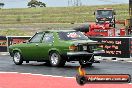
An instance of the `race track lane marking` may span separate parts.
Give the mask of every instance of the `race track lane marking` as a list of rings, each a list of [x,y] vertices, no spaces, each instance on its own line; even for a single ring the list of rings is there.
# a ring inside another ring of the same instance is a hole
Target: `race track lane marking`
[[[47,76],[51,77],[55,77],[66,78],[70,78],[75,79],[75,77],[69,77],[61,76],[49,75],[38,74],[26,73],[14,72],[0,72],[1,73],[7,73],[11,74],[9,73],[13,74],[11,73],[18,74],[28,74],[26,75],[30,74],[28,75],[39,76],[44,76],[49,77]]]

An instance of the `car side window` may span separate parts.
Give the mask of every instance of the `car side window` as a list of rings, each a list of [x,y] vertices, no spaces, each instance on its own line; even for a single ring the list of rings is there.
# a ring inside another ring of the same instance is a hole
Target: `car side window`
[[[41,42],[48,43],[52,43],[53,41],[53,33],[45,33],[44,38],[43,36],[43,41]]]
[[[30,43],[40,43],[41,39],[42,39],[43,33],[39,33],[35,34],[35,35],[30,41]]]

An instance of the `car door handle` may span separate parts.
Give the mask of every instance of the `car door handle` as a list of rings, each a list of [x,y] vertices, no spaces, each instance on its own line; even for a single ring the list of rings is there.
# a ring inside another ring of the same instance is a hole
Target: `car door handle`
[[[38,44],[35,45],[38,46]]]

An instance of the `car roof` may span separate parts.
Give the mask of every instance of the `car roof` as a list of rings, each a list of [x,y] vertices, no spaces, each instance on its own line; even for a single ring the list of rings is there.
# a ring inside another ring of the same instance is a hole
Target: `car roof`
[[[71,29],[73,30],[68,30],[70,29],[66,30],[48,30],[40,32],[36,32],[38,33],[51,32],[74,32],[76,30]]]

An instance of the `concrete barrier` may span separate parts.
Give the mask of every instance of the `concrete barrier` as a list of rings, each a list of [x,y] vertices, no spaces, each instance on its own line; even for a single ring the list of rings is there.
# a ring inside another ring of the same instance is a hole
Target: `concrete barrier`
[[[10,55],[9,52],[0,52],[0,55],[6,55],[6,56]]]
[[[132,58],[124,58],[112,57],[107,57],[95,56],[95,60],[102,61],[107,61],[120,62],[132,62]]]

